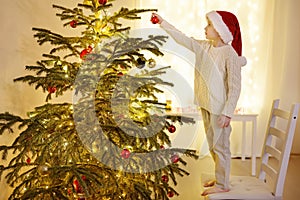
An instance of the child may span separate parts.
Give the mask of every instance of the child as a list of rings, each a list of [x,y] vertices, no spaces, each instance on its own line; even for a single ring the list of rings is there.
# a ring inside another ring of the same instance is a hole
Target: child
[[[231,131],[230,121],[235,109],[240,94],[241,86],[241,66],[246,65],[246,58],[241,56],[242,50],[242,44],[240,30],[238,21],[235,15],[229,12],[223,11],[210,11],[206,16],[208,24],[205,28],[206,40],[196,40],[187,36],[182,33],[156,13],[151,14],[164,30],[169,33],[176,42],[184,46],[194,52],[196,60],[195,65],[195,78],[194,82],[195,96],[196,103],[200,106],[207,139],[212,157],[215,163],[215,180],[207,182],[204,186],[210,186],[202,194],[203,196],[214,193],[227,192],[230,190],[229,181],[231,156],[229,139]]]

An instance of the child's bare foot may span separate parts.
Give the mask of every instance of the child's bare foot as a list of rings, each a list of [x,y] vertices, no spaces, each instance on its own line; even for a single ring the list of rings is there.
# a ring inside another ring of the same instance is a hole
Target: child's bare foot
[[[216,181],[217,180],[210,180],[206,182],[203,184],[203,187],[211,187],[215,185]]]
[[[204,190],[202,194],[200,195],[205,196],[209,194],[218,193],[228,192],[230,190],[228,189],[224,189],[216,187],[214,187]]]

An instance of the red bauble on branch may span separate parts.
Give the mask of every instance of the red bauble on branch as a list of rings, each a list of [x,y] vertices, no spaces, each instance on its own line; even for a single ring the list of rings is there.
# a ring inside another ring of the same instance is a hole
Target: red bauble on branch
[[[48,92],[51,94],[56,92],[56,87],[50,87],[49,85],[48,90]]]
[[[31,159],[29,157],[26,159],[26,163],[29,164],[31,163]]]
[[[80,54],[80,57],[83,61],[85,59],[87,54],[91,53],[93,49],[91,46],[86,47],[88,48],[82,50]]]
[[[170,133],[174,133],[176,131],[176,127],[174,125],[170,125],[168,128],[168,130]]]
[[[121,157],[125,159],[128,159],[130,156],[131,152],[127,149],[123,149],[121,152]]]
[[[173,197],[174,196],[174,192],[173,191],[169,191],[167,194],[168,197]]]
[[[159,23],[159,20],[157,16],[153,15],[151,17],[151,21],[154,25],[155,24]]]
[[[88,50],[87,49],[83,49],[85,50],[82,50],[80,54],[80,58],[84,60],[87,54],[88,54]]]
[[[104,5],[107,3],[107,0],[98,0],[99,4]]]
[[[70,25],[72,28],[76,28],[77,26],[77,21],[76,20],[72,20],[70,23]]]
[[[177,163],[179,160],[180,159],[178,155],[176,154],[175,154],[171,156],[171,159],[172,163]]]
[[[83,193],[84,192],[78,180],[76,178],[73,182],[73,186],[75,191],[78,193]]]
[[[81,185],[80,184],[80,183],[76,178],[73,182],[73,186],[75,191],[78,193],[84,193],[84,191]],[[87,180],[86,176],[82,175],[81,179],[84,181],[86,181]]]
[[[81,177],[83,181],[86,181],[87,177],[86,179],[86,176],[82,175]]]
[[[168,176],[166,175],[164,175],[161,177],[162,181],[167,183],[169,180]]]

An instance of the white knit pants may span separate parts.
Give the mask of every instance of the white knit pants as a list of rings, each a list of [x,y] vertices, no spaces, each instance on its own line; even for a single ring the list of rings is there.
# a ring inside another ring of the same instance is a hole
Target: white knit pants
[[[223,189],[229,189],[230,167],[231,161],[230,142],[231,126],[225,127],[226,128],[221,128],[217,125],[217,121],[218,115],[214,115],[204,109],[201,109],[203,121],[210,152],[215,163],[215,170],[216,186]]]

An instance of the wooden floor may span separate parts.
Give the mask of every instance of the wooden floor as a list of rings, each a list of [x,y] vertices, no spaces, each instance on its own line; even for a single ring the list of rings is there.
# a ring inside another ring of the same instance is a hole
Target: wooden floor
[[[198,160],[194,160],[189,158],[184,158],[189,164],[184,168],[191,173],[189,176],[181,177],[178,178],[178,185],[174,188],[181,194],[178,196],[174,196],[171,200],[202,200],[201,193],[201,183],[200,178],[202,173],[213,173],[213,168],[214,168],[212,159],[210,157],[206,157]],[[286,178],[283,200],[299,200],[300,198],[300,155],[291,155]],[[247,159],[243,161],[237,158],[238,159],[232,159],[232,163],[231,174],[234,175],[250,175],[251,171],[251,160]]]

